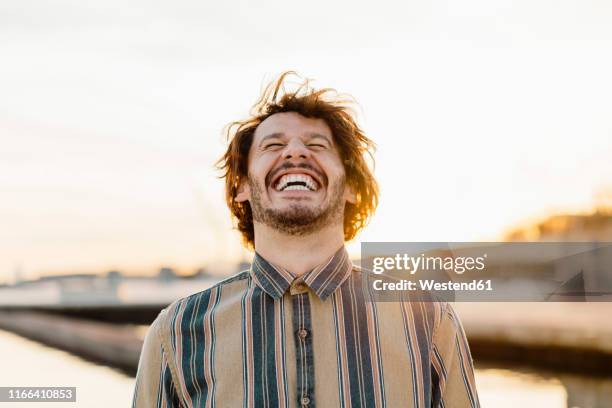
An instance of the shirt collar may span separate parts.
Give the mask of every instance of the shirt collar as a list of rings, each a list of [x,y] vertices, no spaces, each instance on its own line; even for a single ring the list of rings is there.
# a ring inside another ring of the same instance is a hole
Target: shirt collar
[[[325,300],[332,293],[344,282],[351,272],[353,267],[345,247],[343,245],[334,255],[325,262],[308,272],[302,276],[303,282],[310,287],[321,300]],[[275,299],[281,298],[298,276],[283,268],[273,265],[256,252],[251,267],[251,274],[256,284],[263,290]]]

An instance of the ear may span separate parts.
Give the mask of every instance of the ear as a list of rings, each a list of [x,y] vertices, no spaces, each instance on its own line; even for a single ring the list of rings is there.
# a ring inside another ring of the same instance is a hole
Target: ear
[[[235,198],[234,196],[234,201],[238,202],[242,202],[249,201],[251,197],[249,185],[243,180],[240,184],[237,191]]]
[[[354,191],[353,187],[347,184],[345,187],[344,193],[344,197],[345,201],[352,204],[356,204],[357,198],[356,200],[356,195]]]

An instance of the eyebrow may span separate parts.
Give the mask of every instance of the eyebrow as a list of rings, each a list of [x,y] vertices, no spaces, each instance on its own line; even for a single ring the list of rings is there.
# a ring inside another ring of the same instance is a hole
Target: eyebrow
[[[331,144],[332,143],[330,139],[325,135],[324,135],[317,133],[310,133],[309,135],[311,139],[320,138],[318,139],[323,139],[329,143]]]
[[[259,146],[262,146],[267,140],[280,138],[284,136],[284,133],[280,132],[276,132],[265,136],[260,140]],[[314,133],[309,133],[308,136],[311,139],[322,139],[331,144],[332,143],[328,136],[321,134],[313,132]]]
[[[277,133],[274,133],[267,135],[260,140],[259,146],[262,146],[266,140],[273,139],[281,138],[284,134],[280,132],[275,132]]]

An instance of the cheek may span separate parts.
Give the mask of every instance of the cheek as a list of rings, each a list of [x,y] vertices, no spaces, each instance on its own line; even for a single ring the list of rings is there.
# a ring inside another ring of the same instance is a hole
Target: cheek
[[[314,153],[311,157],[322,170],[331,173],[336,173],[343,170],[342,162],[338,153],[334,150],[325,150]]]
[[[269,171],[272,167],[273,160],[269,158],[263,157],[259,157],[254,160],[250,163],[249,170],[250,174],[254,177],[257,182],[265,183],[265,178]]]
[[[342,163],[338,157],[332,157],[325,160],[323,169],[331,180],[336,180],[343,177],[345,175],[345,171],[344,167]]]

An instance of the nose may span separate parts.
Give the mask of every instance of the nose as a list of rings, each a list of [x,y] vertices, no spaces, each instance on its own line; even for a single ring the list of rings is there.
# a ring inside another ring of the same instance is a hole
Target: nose
[[[301,140],[295,138],[290,141],[286,146],[283,152],[283,158],[290,161],[294,160],[298,161],[303,160],[309,158],[310,154],[310,150],[304,144]]]

